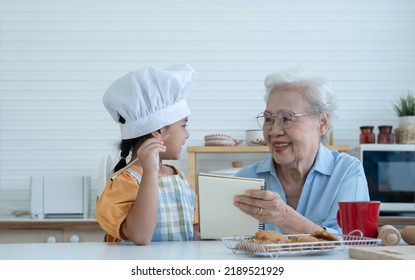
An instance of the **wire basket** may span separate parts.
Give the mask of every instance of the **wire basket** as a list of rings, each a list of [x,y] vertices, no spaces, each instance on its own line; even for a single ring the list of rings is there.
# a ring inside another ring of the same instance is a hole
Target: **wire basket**
[[[353,235],[334,235],[339,239],[337,241],[306,242],[271,244],[261,244],[253,242],[254,236],[230,237],[224,237],[222,240],[226,248],[230,249],[234,253],[239,252],[261,256],[276,257],[282,255],[292,255],[311,254],[336,251],[344,250],[346,247],[353,246],[376,246],[380,241],[380,239],[369,238]],[[306,234],[300,235],[284,235],[288,239],[297,236],[310,236]]]

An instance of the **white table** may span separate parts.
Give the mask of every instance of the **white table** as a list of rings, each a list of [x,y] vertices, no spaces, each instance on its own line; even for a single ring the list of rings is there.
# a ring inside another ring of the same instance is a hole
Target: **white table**
[[[222,260],[273,259],[269,257],[264,257],[245,254],[239,252],[235,253],[225,247],[222,241],[191,241],[187,242],[155,242],[145,246],[139,246],[131,244],[122,244],[99,242],[65,243],[37,243],[15,244],[0,244],[0,260],[96,260]],[[349,259],[347,247],[346,249],[339,251],[320,253],[309,255],[289,255],[279,256],[278,258],[282,260],[294,259],[299,260],[303,260],[307,259],[314,260],[340,260]]]

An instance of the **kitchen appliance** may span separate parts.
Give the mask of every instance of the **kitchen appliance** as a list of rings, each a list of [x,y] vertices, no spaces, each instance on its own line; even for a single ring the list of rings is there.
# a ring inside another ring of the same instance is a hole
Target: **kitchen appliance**
[[[90,206],[91,180],[90,176],[36,176],[31,178],[31,217],[35,219],[54,218],[89,218]]]
[[[407,215],[415,215],[415,145],[411,144],[362,144],[360,147],[360,157],[368,183],[370,199],[381,201],[380,215],[394,215],[398,214]]]

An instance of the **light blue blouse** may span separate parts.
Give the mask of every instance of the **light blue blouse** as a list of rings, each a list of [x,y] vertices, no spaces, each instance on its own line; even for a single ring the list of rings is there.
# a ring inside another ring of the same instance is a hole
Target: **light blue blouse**
[[[341,234],[341,230],[337,222],[336,217],[339,201],[369,201],[369,195],[367,182],[362,164],[358,159],[345,153],[340,153],[335,150],[328,150],[322,143],[320,145],[316,160],[308,174],[300,197],[296,211],[313,222],[325,228],[330,232],[334,233]],[[265,189],[276,192],[280,195],[283,201],[286,202],[286,196],[275,170],[272,156],[268,155],[264,160],[255,163],[240,170],[235,176],[254,178],[261,178],[265,179]],[[270,229],[282,232],[277,226],[272,224],[266,224],[264,229]]]

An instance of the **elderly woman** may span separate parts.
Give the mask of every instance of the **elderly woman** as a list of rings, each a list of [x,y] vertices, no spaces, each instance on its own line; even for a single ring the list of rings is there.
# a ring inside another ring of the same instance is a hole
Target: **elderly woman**
[[[265,224],[265,229],[274,230],[286,234],[307,234],[323,228],[333,233],[342,233],[336,221],[336,216],[339,201],[369,201],[369,196],[367,183],[362,164],[359,160],[345,153],[329,150],[323,145],[327,140],[331,126],[331,121],[336,107],[333,90],[326,79],[312,76],[303,70],[288,70],[282,72],[270,74],[265,78],[266,93],[265,97],[266,103],[265,111],[257,116],[258,124],[262,127],[264,138],[271,153],[263,160],[246,167],[239,171],[235,176],[265,179],[266,190],[251,190],[242,195],[235,196],[234,205],[247,214],[252,216]]]

